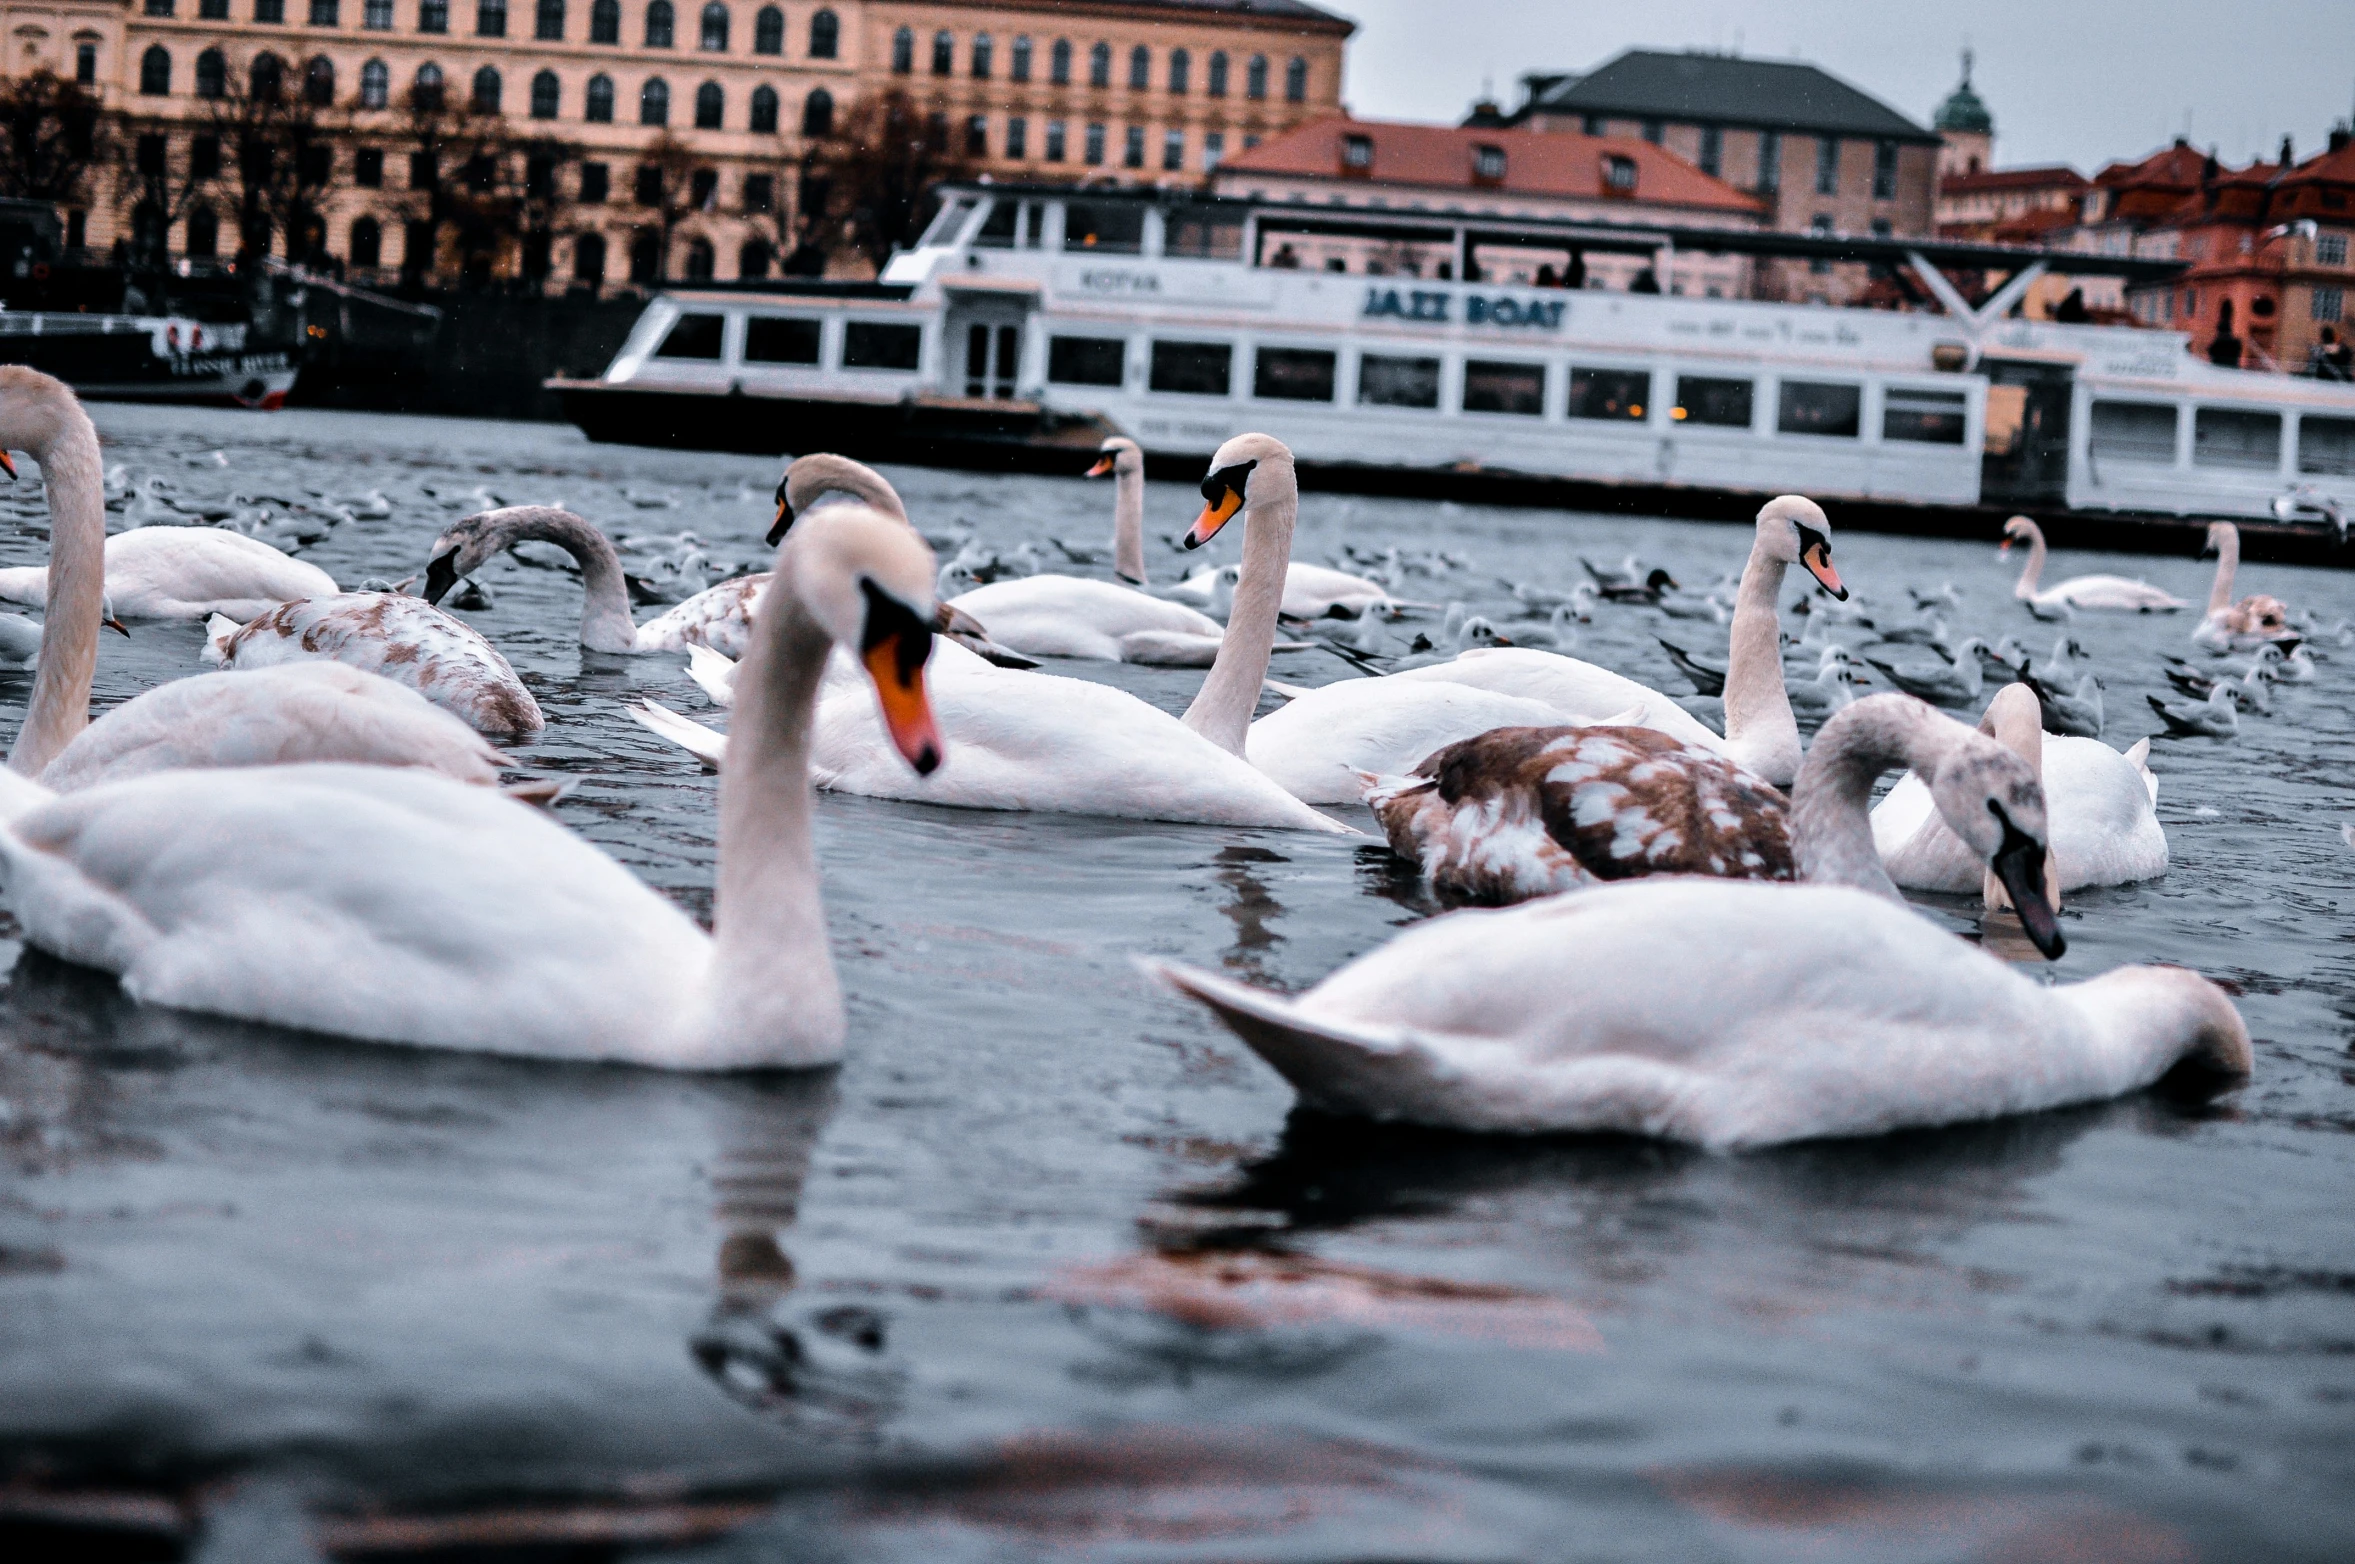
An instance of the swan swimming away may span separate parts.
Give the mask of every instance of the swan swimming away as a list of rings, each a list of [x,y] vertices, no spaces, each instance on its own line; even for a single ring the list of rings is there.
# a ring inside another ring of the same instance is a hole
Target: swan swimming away
[[[374,673],[408,687],[489,737],[520,740],[541,733],[546,721],[538,703],[505,658],[477,629],[422,600],[389,591],[329,595],[282,604],[242,625],[218,615],[209,624],[205,658],[227,670],[240,671],[312,660],[333,660]]]
[[[245,534],[212,527],[152,525],[106,537],[104,544],[105,595],[122,618],[137,620],[200,620],[218,612],[243,622],[283,602],[337,592],[336,582],[324,571]],[[0,568],[0,600],[36,604],[46,600],[48,566]]]
[[[2207,529],[2205,551],[2217,555],[2218,565],[2202,620],[2192,633],[2192,641],[2206,649],[2219,652],[2245,651],[2275,643],[2300,641],[2300,634],[2290,626],[2288,606],[2270,595],[2254,594],[2236,601],[2232,597],[2240,554],[2238,527],[2230,522],[2212,522]]]
[[[2187,606],[2184,601],[2140,580],[2105,573],[2075,577],[2048,588],[2039,587],[2048,549],[2041,528],[2027,516],[2014,516],[2005,523],[2001,552],[2007,556],[2015,541],[2024,541],[2030,551],[2013,595],[2043,617],[2064,616],[2068,610],[2104,610],[2146,612],[2172,612]]]
[[[924,691],[935,563],[921,539],[894,519],[847,505],[810,518],[784,547],[739,680],[738,752],[721,785],[715,932],[707,937],[685,913],[544,813],[492,791],[417,770],[331,765],[169,772],[104,784],[39,805],[0,830],[0,881],[28,943],[68,961],[113,973],[136,1001],[357,1038],[516,1055],[699,1069],[812,1066],[840,1059],[847,1025],[819,901],[806,764],[813,703],[831,646],[856,656],[905,764],[927,773],[941,754]]]
[[[2178,1068],[2219,1082],[2245,1079],[2253,1064],[2249,1034],[2230,1000],[2201,976],[2175,967],[2127,967],[2078,984],[2046,986],[1906,909],[1878,865],[1864,803],[1887,756],[1866,759],[1820,738],[1795,786],[1792,815],[1803,870],[1824,883],[1796,885],[1666,876],[1572,892],[1501,910],[1461,910],[1418,925],[1293,997],[1163,961],[1145,968],[1206,1007],[1290,1081],[1308,1104],[1328,1112],[1478,1131],[1632,1133],[1731,1149],[1987,1118],[2113,1096],[2149,1085]],[[2043,810],[2036,781],[2009,751],[1916,703],[1927,733],[1964,748],[1985,808],[1963,808],[1955,824],[2012,895],[2029,935],[2050,955],[2060,944],[2041,886]],[[1877,702],[1858,702],[1832,723],[1871,723]]]

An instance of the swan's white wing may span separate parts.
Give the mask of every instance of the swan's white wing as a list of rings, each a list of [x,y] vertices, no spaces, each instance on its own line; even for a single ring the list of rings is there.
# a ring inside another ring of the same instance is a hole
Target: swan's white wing
[[[1358,608],[1390,600],[1391,593],[1378,582],[1336,569],[1296,561],[1289,564],[1281,610],[1286,615],[1300,620],[1321,617],[1336,604]]]
[[[1451,660],[1388,676],[1400,680],[1459,683],[1545,703],[1560,713],[1559,722],[1592,723],[1639,706],[1644,714],[1638,724],[1715,753],[1727,753],[1727,740],[1711,731],[1667,695],[1595,664],[1554,653],[1526,648],[1476,648]]]
[[[726,707],[733,706],[734,685],[738,664],[730,658],[701,643],[690,643],[687,649],[689,658],[688,670],[691,678],[715,705]]]
[[[711,769],[718,770],[725,761],[726,736],[650,699],[644,699],[625,708],[630,716],[651,732],[685,750]]]
[[[391,593],[352,593],[319,597],[284,604],[258,616],[226,640],[228,666],[241,670],[315,659],[333,659],[406,685],[484,733],[497,737],[528,737],[544,727],[544,714],[502,654],[471,626],[420,599]]]
[[[1986,867],[1942,820],[1928,789],[1919,776],[1909,770],[1870,813],[1875,845],[1894,884],[1907,889],[1966,894],[1982,888]]]
[[[1302,693],[1251,725],[1245,745],[1248,761],[1295,796],[1312,803],[1357,802],[1363,796],[1359,773],[1406,774],[1437,749],[1495,728],[1558,725],[1566,719],[1552,705],[1473,686],[1442,681],[1412,681],[1398,676],[1380,679],[1346,679]]]
[[[2155,808],[2155,779],[2132,758],[2094,739],[2049,735],[2044,739],[2043,782],[2047,797],[2051,844],[2063,889],[2128,883],[2164,876],[2169,864],[2169,847]]]
[[[2185,602],[2145,582],[2114,575],[2088,575],[2072,578],[2039,592],[2037,598],[2059,600],[2079,609],[2143,611],[2180,609],[2187,606]]]
[[[195,526],[147,526],[108,537],[105,547],[107,591],[118,614],[125,618],[180,619],[222,613],[243,623],[282,603],[337,593],[334,579],[318,567],[292,557],[258,539],[224,529]]]
[[[1157,632],[1215,640],[1224,633],[1220,624],[1191,608],[1112,583],[1062,575],[1040,575],[984,585],[951,600],[951,605],[968,613],[986,627],[991,641],[1027,655],[1122,660],[1122,637]]]
[[[139,1001],[368,1039],[556,1058],[695,1065],[674,1056],[673,1038],[694,1029],[709,943],[684,914],[537,809],[423,771],[368,767],[306,766],[159,773],[58,798],[0,832],[7,902],[36,948],[117,974]]]
[[[730,578],[692,596],[637,628],[636,652],[679,652],[691,645],[705,645],[731,658],[741,659],[747,647],[753,617],[772,573],[763,572]]]
[[[0,764],[0,825],[11,821],[55,798],[55,792],[43,784],[23,776]]]

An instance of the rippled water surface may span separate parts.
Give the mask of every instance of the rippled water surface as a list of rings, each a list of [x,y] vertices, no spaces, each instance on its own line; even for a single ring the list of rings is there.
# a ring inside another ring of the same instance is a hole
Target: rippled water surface
[[[1507,1142],[1388,1132],[1296,1114],[1288,1087],[1203,1014],[1147,986],[1130,958],[1160,953],[1299,988],[1431,910],[1372,842],[1247,830],[973,813],[828,796],[819,811],[828,910],[853,1022],[849,1063],[820,1077],[706,1079],[370,1047],[137,1009],[93,975],[19,955],[0,1004],[0,1524],[21,1541],[119,1535],[163,1558],[393,1557],[505,1546],[523,1557],[840,1558],[1935,1560],[2344,1558],[2355,1527],[2355,854],[2340,837],[2355,744],[2355,650],[2330,645],[2322,673],[2229,743],[2159,739],[2153,756],[2176,867],[2159,883],[2071,897],[2065,979],[2144,959],[2190,963],[2234,987],[2258,1043],[2254,1083],[2202,1110],[2149,1097],[1986,1125],[1726,1158],[1618,1140]],[[589,446],[567,429],[348,416],[95,408],[127,516],[205,511],[292,543],[348,584],[416,572],[442,523],[493,501],[568,503],[618,535],[695,533],[718,568],[758,559],[775,462]],[[517,768],[580,778],[559,814],[700,915],[709,914],[716,785],[621,715],[638,691],[710,717],[677,660],[584,655],[572,576],[508,560],[472,618],[525,673],[551,718]],[[1631,551],[1703,585],[1741,566],[1746,528],[1309,495],[1296,553],[1445,548],[1466,561],[1400,591],[1505,614],[1509,581],[1560,587]],[[898,469],[911,512],[936,539],[1102,541],[1112,497],[1102,484]],[[2050,643],[2013,603],[1992,546],[1840,534],[1839,564],[1866,604],[1902,611],[1905,586],[1961,588],[1957,628]],[[2073,628],[2106,681],[2113,744],[2150,732],[2160,652],[2187,651],[2188,618],[2082,617]],[[1721,649],[1722,629],[1600,608],[1581,652],[1678,691],[1653,632]],[[199,668],[197,627],[151,625],[103,649],[101,703]],[[2355,576],[2254,565],[2243,588],[2355,617]],[[43,557],[37,484],[0,490],[0,564]],[[2204,599],[2198,561],[2064,555],[2054,572],[2120,569]],[[1199,673],[1078,667],[1177,710]],[[1157,484],[1148,499],[1155,573],[1198,500]],[[1276,677],[1316,684],[1349,672],[1322,651],[1279,656]]]

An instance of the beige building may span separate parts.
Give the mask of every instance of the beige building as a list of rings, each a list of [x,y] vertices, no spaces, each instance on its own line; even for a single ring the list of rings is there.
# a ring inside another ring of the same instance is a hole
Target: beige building
[[[1348,22],[1296,0],[1034,0],[1029,4],[831,0],[824,5],[728,0],[0,0],[7,74],[46,68],[93,85],[127,124],[126,155],[177,191],[168,211],[139,213],[140,179],[96,179],[89,208],[68,223],[95,250],[142,231],[172,254],[202,259],[238,249],[237,179],[214,122],[260,75],[317,104],[335,136],[310,235],[268,235],[272,252],[330,256],[363,277],[447,269],[417,223],[444,168],[418,173],[407,105],[420,91],[474,116],[495,114],[511,155],[500,188],[558,214],[547,240],[484,259],[500,275],[543,274],[550,283],[768,276],[791,229],[796,161],[811,138],[830,134],[862,96],[905,90],[958,149],[994,171],[1026,178],[1198,183],[1224,152],[1338,106]],[[653,166],[649,150],[665,138],[682,149]]]

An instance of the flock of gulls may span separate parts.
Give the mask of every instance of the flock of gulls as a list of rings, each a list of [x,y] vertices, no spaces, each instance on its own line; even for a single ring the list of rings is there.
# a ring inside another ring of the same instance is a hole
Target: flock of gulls
[[[935,804],[1351,834],[1329,807],[1360,805],[1455,910],[1419,923],[1294,996],[1161,959],[1141,965],[1209,1010],[1321,1110],[1486,1132],[1614,1131],[1734,1148],[1988,1117],[2119,1095],[2167,1078],[2210,1091],[2248,1076],[2251,1039],[2226,993],[2189,969],[2141,965],[2054,984],[1909,908],[1899,888],[1982,895],[2046,959],[2061,955],[2060,896],[2167,872],[2147,740],[2122,753],[2100,741],[2102,688],[2066,621],[2189,607],[2140,581],[2092,575],[2045,586],[2046,541],[2025,517],[2006,528],[2029,552],[2015,595],[2033,618],[2063,622],[2050,655],[1948,634],[1949,595],[1915,593],[1913,618],[1872,623],[1849,602],[1824,509],[1799,495],[1765,504],[1740,579],[1697,593],[1632,559],[1563,594],[1514,585],[1521,625],[1406,596],[1415,561],[1350,554],[1365,574],[1291,560],[1300,493],[1290,450],[1267,434],[1237,435],[1213,454],[1185,548],[1240,528],[1241,562],[1156,589],[1146,582],[1143,457],[1131,441],[1107,440],[1095,471],[1116,479],[1109,578],[965,548],[943,564],[881,475],[845,457],[802,455],[777,487],[772,569],[729,577],[640,623],[622,559],[601,529],[565,508],[499,505],[449,525],[422,560],[423,590],[350,590],[260,537],[158,517],[110,537],[97,435],[69,389],[36,371],[0,367],[0,447],[38,460],[51,516],[48,566],[0,571],[0,598],[46,607],[0,640],[36,668],[29,707],[0,783],[0,900],[34,948],[114,974],[136,1001],[381,1042],[681,1069],[806,1068],[840,1059],[847,1033],[812,851],[812,787]],[[727,734],[649,699],[631,714],[721,776],[717,900],[710,932],[552,816],[548,787],[502,787],[500,742],[537,734],[546,718],[493,642],[437,605],[464,602],[472,574],[521,544],[553,545],[578,563],[585,649],[686,658],[695,684],[730,714]],[[2234,597],[2238,535],[2219,523],[2215,590],[2169,675],[2187,699],[2153,702],[2170,731],[2221,737],[2315,667],[2307,646],[2335,635],[2269,597]],[[1592,615],[1629,602],[1726,629],[1725,655],[1661,638],[1693,692],[1673,695],[1571,654]],[[90,720],[98,636],[137,619],[206,621],[208,671],[164,683]],[[1043,663],[1078,658],[1207,669],[1183,716]],[[1319,647],[1362,674],[1310,688],[1268,678],[1277,651]],[[1789,574],[1803,571],[1805,626],[1787,635],[1780,601]]]

